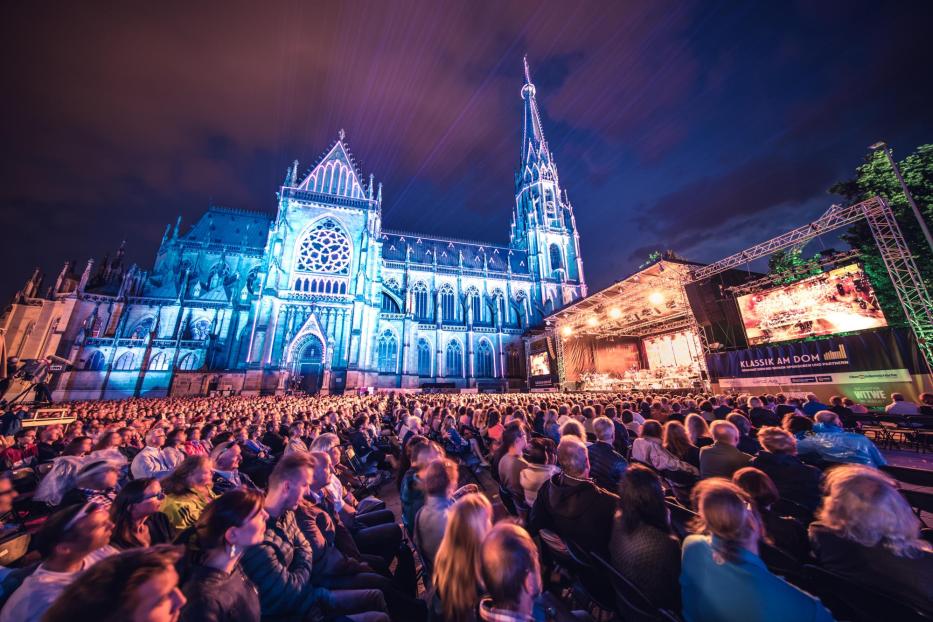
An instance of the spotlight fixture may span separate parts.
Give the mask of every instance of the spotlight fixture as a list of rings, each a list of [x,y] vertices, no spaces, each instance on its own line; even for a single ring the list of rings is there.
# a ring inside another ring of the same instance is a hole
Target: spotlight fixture
[[[568,337],[572,335],[573,333],[573,328],[569,325],[562,327],[561,332],[561,333],[564,337]]]
[[[591,316],[587,318],[586,323],[589,327],[594,327],[598,325],[598,321],[596,317],[595,316]]]
[[[648,298],[649,302],[653,305],[658,306],[664,303],[665,299],[664,294],[659,291],[655,291],[650,294]]]
[[[608,314],[610,318],[614,319],[618,319],[621,315],[621,310],[617,307],[613,307],[609,309]]]

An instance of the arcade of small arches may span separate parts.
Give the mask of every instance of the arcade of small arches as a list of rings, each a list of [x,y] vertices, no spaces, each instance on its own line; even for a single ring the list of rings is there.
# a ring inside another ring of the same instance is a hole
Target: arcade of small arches
[[[495,350],[490,340],[485,337],[477,338],[472,358],[472,371],[468,370],[470,361],[459,338],[451,338],[446,342],[446,346],[435,354],[428,339],[421,337],[416,342],[414,356],[415,369],[411,371],[423,378],[464,378],[468,376],[480,379],[489,379],[503,376],[502,371],[497,369]],[[396,334],[390,329],[385,329],[377,340],[377,369],[380,374],[398,374],[403,372],[399,367],[399,343]],[[509,349],[507,354],[505,375],[517,375],[520,370],[520,353],[514,349]]]
[[[484,295],[474,286],[468,287],[462,295],[458,295],[450,284],[444,284],[432,291],[422,280],[412,285],[406,293],[398,294],[397,284],[387,282],[383,294],[382,311],[389,313],[411,313],[414,319],[424,322],[436,322],[443,325],[503,326],[513,328],[524,328],[528,326],[531,313],[528,298],[524,291],[520,291],[512,300],[508,302],[502,290],[496,289]]]
[[[111,371],[130,371],[142,369],[143,357],[132,351],[126,351],[119,355],[110,366]],[[150,358],[146,367],[146,371],[168,371],[171,366],[173,353],[167,352],[155,352]],[[202,364],[201,356],[196,352],[189,352],[179,356],[174,368],[179,371],[193,371],[201,368]],[[100,350],[94,350],[87,357],[84,363],[83,370],[88,371],[105,371],[107,367],[106,355]]]

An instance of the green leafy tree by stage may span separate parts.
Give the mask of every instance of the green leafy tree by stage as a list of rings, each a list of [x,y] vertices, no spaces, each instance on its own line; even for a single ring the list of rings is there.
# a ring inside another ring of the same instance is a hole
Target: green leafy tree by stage
[[[786,251],[779,251],[770,256],[768,262],[769,272],[774,278],[776,284],[787,285],[822,272],[819,261],[820,254],[815,255],[811,260],[804,259],[800,248],[792,248]]]
[[[894,212],[909,247],[928,290],[933,292],[933,255],[925,239],[886,157],[882,152],[876,151],[866,157],[865,163],[856,168],[856,178],[837,183],[830,188],[830,192],[840,195],[852,202],[864,200],[876,195],[885,199]],[[875,289],[884,313],[890,323],[905,323],[904,314],[868,225],[864,220],[852,226],[843,236],[844,240],[861,251],[866,271]],[[897,164],[920,210],[929,226],[933,225],[933,144],[919,146],[916,151]]]

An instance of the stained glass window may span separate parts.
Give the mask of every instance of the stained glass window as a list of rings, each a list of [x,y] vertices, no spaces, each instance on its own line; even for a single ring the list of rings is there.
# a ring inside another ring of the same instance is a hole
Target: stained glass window
[[[326,219],[314,226],[304,237],[298,247],[295,265],[295,270],[303,272],[314,272],[332,274],[348,274],[351,256],[350,240],[334,220]]]

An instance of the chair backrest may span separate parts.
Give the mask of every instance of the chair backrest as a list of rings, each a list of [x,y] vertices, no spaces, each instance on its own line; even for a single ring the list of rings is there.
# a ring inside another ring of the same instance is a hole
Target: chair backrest
[[[933,470],[896,466],[890,465],[886,465],[879,468],[899,481],[908,484],[925,487],[933,487]]]
[[[541,541],[548,554],[554,562],[567,568],[576,568],[577,565],[567,545],[561,537],[556,533],[547,529],[541,529],[538,534]]]
[[[677,503],[667,500],[665,502],[670,513],[671,525],[676,535],[682,540],[690,533],[690,524],[697,518],[697,514],[691,510]]]
[[[509,514],[517,517],[519,514],[515,501],[510,491],[500,484],[499,489],[499,494],[501,502]]]
[[[623,620],[637,622],[652,622],[662,619],[657,609],[637,586],[616,570],[608,561],[593,553],[593,558],[607,574],[616,597],[618,612]]]
[[[779,548],[762,541],[759,544],[759,556],[771,572],[789,579],[795,578],[801,576],[803,572],[801,565],[795,558],[783,550]]]
[[[806,525],[813,521],[813,512],[808,508],[789,499],[779,498],[771,507],[772,512],[782,516],[791,516]]]
[[[933,513],[933,494],[921,491],[914,490],[902,489],[900,491],[912,508],[914,508],[919,516],[921,512]]]
[[[814,565],[805,565],[803,568],[807,589],[819,598],[837,619],[849,620],[853,622],[874,622],[878,620],[896,620],[900,622],[917,622],[932,619],[898,599],[878,591],[872,586],[854,582],[835,573]]]
[[[0,566],[9,567],[16,562],[25,556],[28,550],[31,537],[29,533],[23,532],[19,532],[6,538],[0,543]]]

